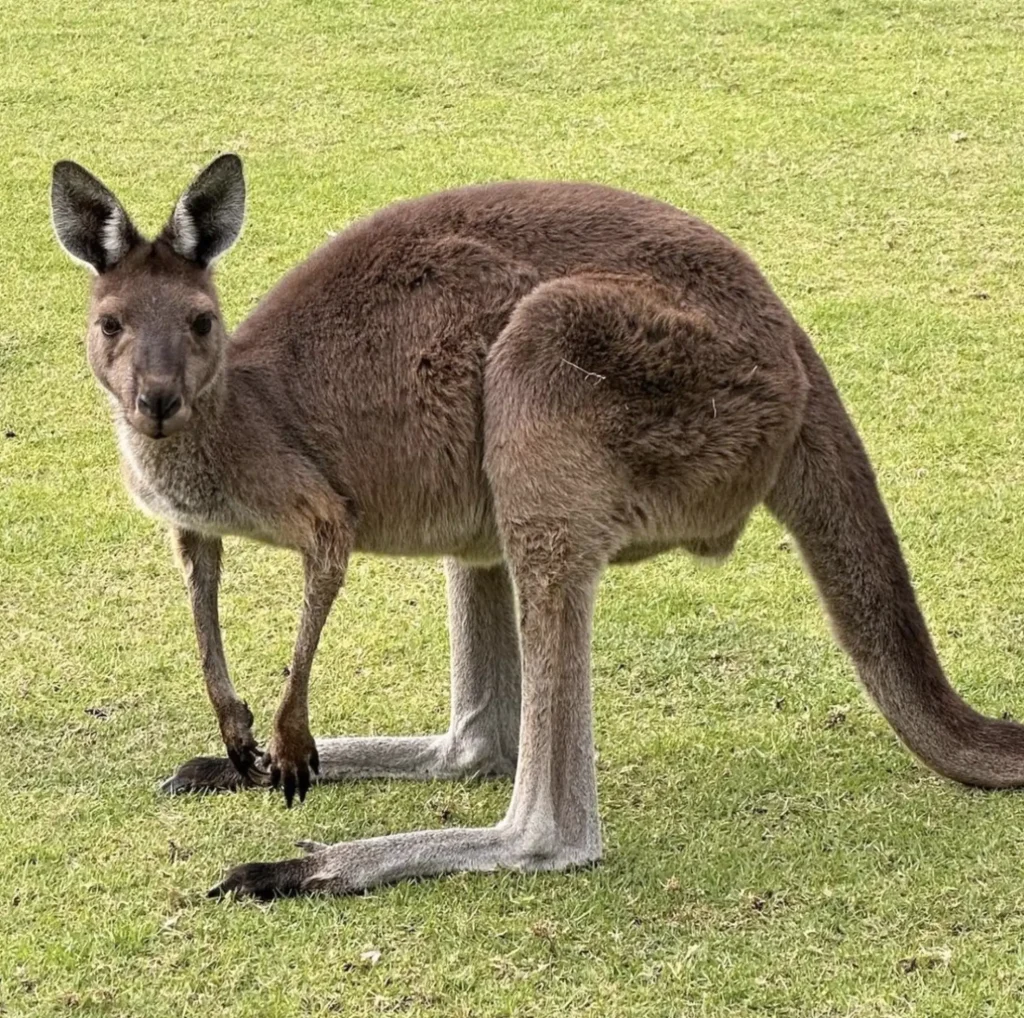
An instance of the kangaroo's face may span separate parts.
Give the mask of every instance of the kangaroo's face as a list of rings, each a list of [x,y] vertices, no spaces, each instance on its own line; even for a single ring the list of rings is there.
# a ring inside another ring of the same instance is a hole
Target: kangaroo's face
[[[102,387],[113,397],[131,426],[150,438],[163,438],[186,427],[195,401],[216,378],[222,364],[226,338],[210,273],[185,261],[163,242],[138,244],[115,268],[98,276],[94,284],[87,325],[87,350],[90,367]]]
[[[92,175],[74,163],[60,162],[53,169],[52,208],[55,231],[65,251],[95,272],[87,326],[88,361],[98,381],[111,396],[132,428],[151,439],[162,439],[186,428],[197,398],[215,382],[223,364],[226,338],[210,269],[213,261],[233,243],[241,229],[244,210],[244,182],[238,158],[222,155],[202,173],[180,199],[160,236],[151,242],[141,237],[112,193]]]

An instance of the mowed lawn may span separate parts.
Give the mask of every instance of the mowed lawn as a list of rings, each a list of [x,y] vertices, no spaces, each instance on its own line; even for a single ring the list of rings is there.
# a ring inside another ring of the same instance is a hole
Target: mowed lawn
[[[784,534],[759,512],[732,560],[711,570],[675,554],[605,577],[598,609],[593,665],[605,862],[576,875],[474,875],[403,884],[351,899],[244,903],[203,898],[228,863],[290,855],[299,837],[330,841],[445,824],[491,824],[504,813],[511,783],[413,784],[374,782],[316,789],[301,809],[262,793],[169,800],[154,789],[181,759],[220,748],[198,670],[186,600],[161,528],[135,511],[121,487],[107,408],[86,367],[81,340],[87,277],[59,252],[47,219],[50,164],[73,157],[107,180],[146,231],[158,228],[179,191],[218,150],[244,156],[250,185],[249,227],[218,273],[227,316],[236,323],[280,274],[346,223],[391,200],[467,182],[520,177],[589,178],[649,193],[698,213],[745,245],[815,339],[867,441],[941,655],[956,685],[979,710],[1024,716],[1024,336],[1024,15],[1014,0],[836,0],[373,2],[0,2],[0,1013],[21,1016],[593,1015],[598,1016],[1011,1016],[1024,1010],[1024,795],[971,792],[936,778],[907,754],[857,688]],[[439,562],[361,559],[330,622],[313,675],[313,729],[326,734],[440,731],[448,713],[443,578]],[[302,596],[299,560],[285,552],[229,540],[222,610],[230,663],[266,737]]]

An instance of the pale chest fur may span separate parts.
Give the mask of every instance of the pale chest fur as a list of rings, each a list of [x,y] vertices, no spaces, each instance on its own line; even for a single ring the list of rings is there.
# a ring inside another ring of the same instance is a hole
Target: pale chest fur
[[[236,534],[263,537],[266,529],[253,511],[233,494],[232,487],[202,446],[186,434],[167,440],[159,445],[135,435],[127,423],[122,421],[117,424],[118,443],[122,459],[122,470],[126,485],[136,502],[146,513],[179,528],[212,535]]]

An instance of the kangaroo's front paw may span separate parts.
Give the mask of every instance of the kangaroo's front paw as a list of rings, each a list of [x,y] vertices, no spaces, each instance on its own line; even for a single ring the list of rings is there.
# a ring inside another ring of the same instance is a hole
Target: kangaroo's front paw
[[[222,713],[219,720],[221,733],[228,757],[236,770],[246,782],[257,785],[266,783],[266,774],[259,768],[260,751],[252,731],[253,715],[246,702],[237,700],[229,709]]]
[[[314,740],[307,727],[290,726],[286,728],[278,727],[262,762],[269,769],[271,786],[275,788],[282,788],[287,806],[291,807],[297,791],[300,802],[304,801],[312,780],[312,774],[319,774],[319,758]]]

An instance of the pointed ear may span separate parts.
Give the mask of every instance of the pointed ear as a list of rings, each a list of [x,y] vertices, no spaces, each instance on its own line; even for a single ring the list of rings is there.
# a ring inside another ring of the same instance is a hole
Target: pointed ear
[[[51,188],[51,211],[54,230],[61,245],[70,256],[99,274],[114,267],[141,238],[117,199],[98,179],[74,162],[61,161],[54,164]]]
[[[234,154],[223,154],[204,169],[180,198],[162,235],[179,256],[205,268],[231,247],[241,232],[245,207],[245,184],[240,157]]]

